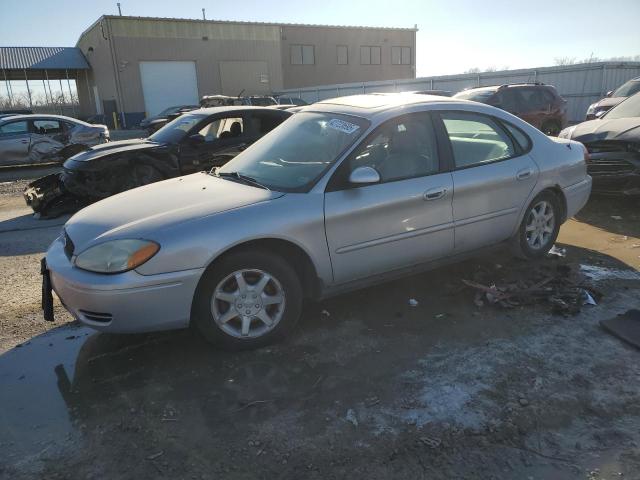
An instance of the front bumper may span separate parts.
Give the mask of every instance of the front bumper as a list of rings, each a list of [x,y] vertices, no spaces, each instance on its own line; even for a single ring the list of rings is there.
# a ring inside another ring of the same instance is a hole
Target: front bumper
[[[61,236],[50,247],[46,255],[46,261],[53,289],[67,310],[80,322],[97,330],[114,333],[132,333],[183,328],[189,325],[192,302],[197,285],[204,269],[199,269],[145,276],[133,271],[116,274],[98,274],[82,270],[73,266],[65,253]]]
[[[592,178],[587,175],[585,179],[571,186],[563,188],[563,192],[566,200],[566,208],[567,206],[566,218],[569,219],[579,212],[586,204],[591,193],[592,187]]]
[[[613,150],[609,151],[595,151],[587,145],[590,151],[590,158],[587,165],[588,173],[593,177],[593,189],[596,193],[612,195],[640,195],[640,153],[628,151]]]

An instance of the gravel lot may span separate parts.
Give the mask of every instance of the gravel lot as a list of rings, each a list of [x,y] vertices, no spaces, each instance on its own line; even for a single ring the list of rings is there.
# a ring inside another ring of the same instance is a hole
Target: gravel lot
[[[548,258],[534,265],[499,253],[308,306],[294,335],[285,343],[253,352],[230,354],[209,347],[190,331],[128,336],[98,334],[76,324],[57,302],[55,324],[41,321],[39,259],[65,220],[32,220],[19,195],[25,182],[0,183],[0,433],[0,478],[197,478],[272,478],[587,479],[640,478],[640,352],[603,332],[597,322],[640,305],[640,202],[594,198],[583,212],[563,226],[558,245],[567,249],[565,258]],[[462,284],[463,278],[488,285],[537,280],[563,271],[603,295],[597,306],[584,306],[578,315],[554,315],[552,305],[542,302],[505,308],[491,304],[475,305],[475,290]]]

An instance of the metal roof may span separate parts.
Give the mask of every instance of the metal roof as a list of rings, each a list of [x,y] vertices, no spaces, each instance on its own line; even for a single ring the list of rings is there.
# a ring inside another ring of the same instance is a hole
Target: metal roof
[[[80,49],[75,47],[0,47],[0,69],[11,70],[35,69],[40,70],[46,69],[71,70],[89,69],[90,68]]]

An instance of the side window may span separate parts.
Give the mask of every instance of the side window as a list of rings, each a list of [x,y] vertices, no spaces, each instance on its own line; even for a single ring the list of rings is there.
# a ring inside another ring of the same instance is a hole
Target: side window
[[[206,143],[211,142],[217,139],[229,139],[241,136],[244,130],[243,125],[243,119],[239,117],[235,118],[227,118],[217,119],[202,127],[198,133],[204,137]]]
[[[520,109],[518,97],[518,93],[516,90],[507,88],[507,89],[502,90],[498,93],[499,105],[503,110],[510,112],[518,112]]]
[[[523,105],[526,110],[538,110],[544,107],[545,102],[544,101],[541,90],[536,88],[522,88],[521,91],[521,95],[523,99]]]
[[[46,120],[33,120],[34,132],[44,135],[62,133],[62,127],[59,121],[55,120],[46,119]]]
[[[528,151],[531,145],[531,142],[528,136],[518,128],[514,126],[509,123],[502,121],[502,125],[506,128],[516,141],[523,152]]]
[[[5,135],[12,135],[28,133],[29,132],[28,125],[28,121],[16,121],[18,122],[13,122],[5,124],[0,127],[0,134],[4,136]]]
[[[381,178],[381,182],[386,182],[429,175],[439,172],[437,148],[433,126],[430,115],[425,113],[405,115],[392,120],[379,127],[351,156],[349,160],[349,173],[359,166],[370,166],[377,170]]]
[[[256,112],[251,115],[251,130],[252,134],[257,136],[261,136],[267,133],[273,129],[277,126],[282,122],[282,118],[278,116],[270,114],[266,114],[261,112]]]
[[[504,159],[515,156],[516,152],[512,141],[496,122],[489,117],[465,112],[442,112],[441,117],[450,140],[456,168],[464,168]]]

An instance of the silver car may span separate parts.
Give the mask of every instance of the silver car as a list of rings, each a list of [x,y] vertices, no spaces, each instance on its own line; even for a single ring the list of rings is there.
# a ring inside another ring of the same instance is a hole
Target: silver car
[[[193,323],[208,340],[229,348],[250,348],[264,345],[289,333],[300,316],[303,298],[318,299],[453,261],[491,246],[508,243],[519,256],[532,259],[543,256],[554,243],[561,224],[584,206],[591,191],[591,179],[586,172],[586,151],[579,142],[550,138],[516,117],[497,108],[463,100],[412,94],[382,94],[338,98],[307,106],[214,173],[199,173],[160,182],[113,196],[80,211],[68,221],[61,236],[49,247],[43,267],[45,318],[52,319],[50,284],[68,310],[82,323],[107,332],[135,332],[181,328]]]
[[[109,129],[104,125],[93,125],[76,119],[58,115],[34,115],[13,115],[0,119],[0,166],[37,164],[42,163],[60,162],[94,145],[109,141]]]

